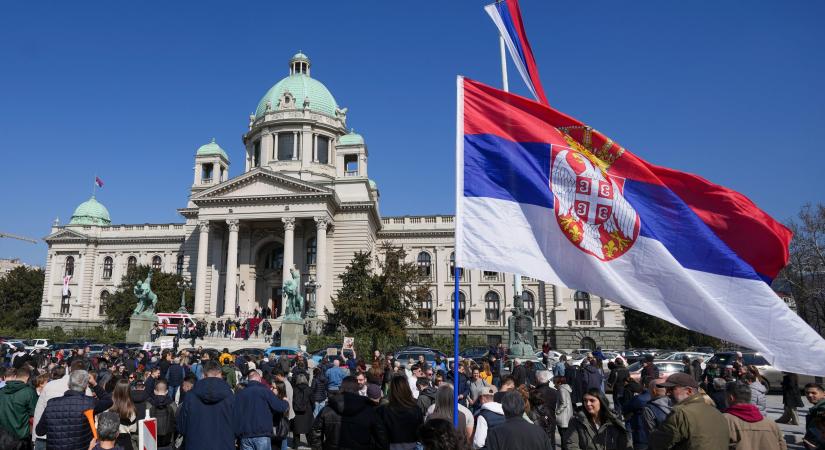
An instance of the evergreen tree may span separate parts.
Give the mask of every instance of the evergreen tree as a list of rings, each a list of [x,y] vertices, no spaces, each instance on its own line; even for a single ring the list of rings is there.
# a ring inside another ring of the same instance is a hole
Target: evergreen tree
[[[379,341],[403,341],[406,336],[406,325],[412,323],[423,323],[418,318],[417,310],[419,302],[425,298],[428,292],[424,277],[415,263],[405,262],[406,254],[405,249],[385,244],[380,250],[384,260],[379,260],[374,270],[372,252],[357,252],[352,261],[339,276],[343,284],[332,304],[336,312],[327,314],[331,322],[343,324],[354,335],[361,339],[369,339],[371,351],[377,349]]]
[[[42,298],[44,286],[44,273],[42,269],[20,266],[12,270],[6,275],[0,278],[0,321],[0,327],[21,330],[37,327],[37,320],[40,315]]]
[[[708,346],[719,348],[723,344],[719,339],[680,327],[664,320],[630,308],[625,308],[624,311],[627,334],[627,346],[631,348],[683,349],[693,346]]]
[[[150,267],[145,265],[141,265],[127,271],[123,277],[117,290],[110,298],[108,303],[105,307],[107,323],[120,327],[128,327],[130,318],[138,301],[133,292],[133,288],[138,281],[142,281],[147,277]],[[184,279],[178,274],[153,271],[151,285],[151,289],[158,297],[156,312],[176,312],[180,306],[180,291],[176,284]],[[186,290],[186,307],[191,313],[193,306],[193,294],[191,290]]]

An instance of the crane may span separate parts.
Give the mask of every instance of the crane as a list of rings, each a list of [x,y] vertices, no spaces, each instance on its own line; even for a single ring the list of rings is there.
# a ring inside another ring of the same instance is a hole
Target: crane
[[[36,244],[38,241],[33,239],[13,234],[0,231],[0,238],[7,238],[20,240]]]

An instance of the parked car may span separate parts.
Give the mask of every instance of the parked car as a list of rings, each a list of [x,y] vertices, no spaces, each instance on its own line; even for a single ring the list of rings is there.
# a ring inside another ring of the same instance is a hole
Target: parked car
[[[713,355],[703,353],[695,352],[671,352],[664,354],[657,355],[657,359],[678,361],[682,361],[685,356],[686,356],[692,361],[698,358],[702,358],[701,368],[704,370],[706,366],[707,362]]]
[[[101,356],[108,347],[107,345],[101,344],[92,344],[87,347],[89,347],[89,351],[86,355],[90,357],[97,356]]]
[[[514,359],[507,359],[504,363],[501,372],[501,377],[511,374],[514,362]],[[536,371],[543,370],[548,370],[546,366],[542,363],[540,359],[538,360],[530,360],[534,363],[534,368]]]
[[[471,359],[480,364],[484,359],[488,357],[489,353],[489,348],[482,346],[475,347],[470,347],[466,348],[458,354],[463,358],[466,359]]]
[[[289,359],[294,359],[300,353],[307,362],[313,358],[308,353],[304,352],[297,348],[293,347],[286,347],[274,346],[266,349],[265,351],[265,355],[270,358],[276,357],[280,356],[282,352],[286,354]]]
[[[675,373],[684,372],[684,365],[682,362],[669,360],[654,360],[653,363],[659,370],[660,379],[664,379]],[[643,365],[641,361],[638,361],[628,366],[628,370],[630,373],[630,377],[637,382],[641,382],[641,371]]]
[[[406,368],[409,360],[412,359],[414,363],[418,361],[420,356],[424,356],[425,361],[430,364],[434,364],[437,355],[440,355],[431,349],[418,349],[414,350],[408,350],[397,352],[394,356],[395,360],[398,361],[402,368]],[[445,356],[443,359],[447,359]]]
[[[628,365],[632,364],[640,360],[643,356],[640,352],[633,350],[622,350],[615,352],[619,355],[623,357]]]
[[[332,363],[333,360],[337,358],[342,354],[341,350],[342,346],[341,344],[337,344],[331,346],[325,347],[311,353],[311,359],[316,363],[314,364],[318,364],[324,359],[326,359],[328,363]],[[346,349],[343,353],[344,357],[350,358],[354,356],[355,354],[352,349]],[[335,349],[335,354],[330,354],[330,349]]]
[[[781,386],[783,375],[782,371],[775,368],[758,352],[742,352],[743,361],[745,365],[751,365],[756,367],[767,385],[766,386],[769,392],[774,390],[777,391],[781,390]],[[736,359],[736,351],[716,353],[713,357],[708,360],[708,364],[713,363],[717,364],[721,369],[728,369],[733,367],[733,363]],[[798,375],[799,386],[801,387],[808,383],[815,383],[815,377],[807,375]]]
[[[119,349],[128,350],[133,350],[140,349],[142,348],[142,344],[134,342],[118,342],[111,344],[111,346]]]
[[[258,356],[265,356],[265,349],[259,348],[243,348],[232,351],[231,354],[237,357],[238,356],[246,353],[247,354]]]

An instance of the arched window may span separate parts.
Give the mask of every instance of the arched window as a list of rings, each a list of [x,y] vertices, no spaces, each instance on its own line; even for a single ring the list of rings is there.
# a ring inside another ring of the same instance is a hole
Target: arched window
[[[177,256],[176,267],[176,271],[177,275],[181,276],[183,275],[184,263],[184,255],[179,255]]]
[[[137,258],[134,256],[130,256],[127,260],[127,271],[130,271],[135,269],[137,265]]]
[[[102,275],[103,279],[109,279],[112,277],[113,265],[113,260],[112,258],[108,256],[104,258],[103,269],[103,273]]]
[[[587,292],[577,291],[574,295],[575,303],[575,320],[591,320],[591,301],[590,296]]]
[[[580,341],[580,346],[584,349],[595,350],[597,346],[595,341],[593,338],[589,337],[583,337]]]
[[[534,316],[535,312],[535,299],[533,294],[529,291],[523,291],[522,294],[523,305],[525,312],[531,316]]]
[[[494,291],[489,291],[485,296],[485,316],[486,320],[493,321],[499,320],[500,314],[500,297],[498,293]]]
[[[466,312],[466,298],[464,293],[460,291],[458,300],[459,304],[459,320],[461,321],[465,320]],[[451,306],[452,304],[451,313],[451,318],[455,317],[455,295],[454,291],[451,295]]]
[[[453,251],[450,256],[450,278],[454,280],[455,272],[455,254]],[[459,280],[463,280],[464,276],[464,271],[463,267],[458,269]]]
[[[266,256],[264,263],[265,269],[279,269],[279,270],[283,268],[283,247],[279,246],[273,248]]]
[[[417,263],[420,275],[427,277],[431,277],[431,257],[429,253],[423,251],[418,254],[417,259]]]
[[[151,266],[154,271],[159,271],[161,270],[162,262],[162,258],[157,255],[152,258],[152,261]]]
[[[432,320],[432,295],[429,291],[420,301],[418,307],[418,318],[421,320]]]
[[[65,262],[65,276],[73,276],[74,270],[74,266],[75,262],[74,257],[70,256],[67,256]]]
[[[307,243],[307,250],[306,259],[307,265],[313,265],[317,264],[317,243],[316,238],[311,238]]]
[[[107,309],[110,297],[110,293],[104,289],[100,294],[99,303],[99,315],[104,316],[106,313],[106,309]]]

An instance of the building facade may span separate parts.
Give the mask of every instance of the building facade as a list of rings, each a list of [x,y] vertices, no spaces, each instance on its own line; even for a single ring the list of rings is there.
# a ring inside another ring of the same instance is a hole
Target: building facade
[[[374,251],[383,241],[404,247],[410,257],[430,279],[430,297],[419,306],[419,314],[432,320],[432,327],[411,327],[410,333],[417,336],[452,334],[453,256],[454,234],[453,216],[382,217],[379,211],[379,190],[368,174],[368,148],[363,137],[347,129],[347,109],[340,107],[325,86],[310,75],[310,60],[300,52],[289,61],[289,75],[274,85],[261,99],[242,139],[244,149],[243,174],[230,178],[230,157],[214,140],[196,150],[192,189],[186,206],[178,210],[185,221],[172,224],[113,225],[107,209],[93,197],[76,208],[68,225],[54,224],[48,237],[46,276],[40,326],[86,327],[105,321],[105,304],[130,266],[142,264],[164,271],[174,271],[191,279],[195,290],[194,315],[211,318],[247,315],[268,304],[279,316],[283,314],[280,286],[292,267],[297,269],[308,300],[314,302],[322,319],[341,283],[338,278],[357,251]],[[524,278],[526,306],[534,312],[537,340],[547,340],[560,349],[587,346],[621,347],[625,344],[622,308],[602,298]],[[515,294],[512,274],[467,270],[459,273],[462,333],[484,337],[490,342],[506,341],[506,322]]]

